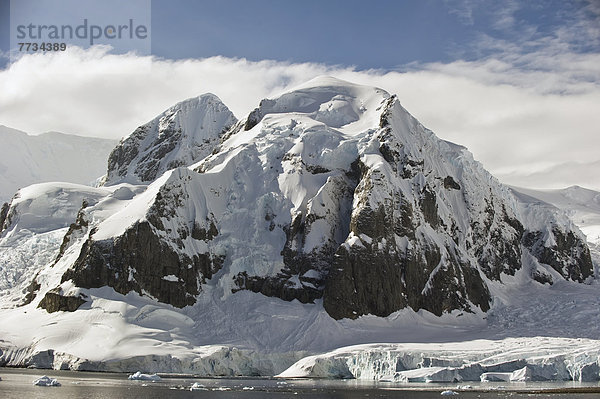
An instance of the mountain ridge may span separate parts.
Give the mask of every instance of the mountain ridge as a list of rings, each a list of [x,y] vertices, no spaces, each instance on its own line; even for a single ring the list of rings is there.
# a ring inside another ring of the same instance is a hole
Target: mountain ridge
[[[209,93],[200,96],[187,99],[171,107],[149,122],[139,127],[115,147],[108,158],[108,171],[102,184],[107,185],[113,185],[123,182],[134,183],[149,183],[171,168],[192,164],[210,154],[215,143],[223,133],[238,121],[231,111],[226,107],[216,95]]]

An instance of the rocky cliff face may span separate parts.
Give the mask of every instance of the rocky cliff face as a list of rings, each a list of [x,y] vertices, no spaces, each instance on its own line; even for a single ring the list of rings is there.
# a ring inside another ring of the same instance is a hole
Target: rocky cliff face
[[[96,288],[108,286],[123,294],[134,291],[142,295],[150,295],[158,300],[180,308],[195,303],[195,299],[201,290],[201,286],[221,268],[224,256],[202,250],[202,240],[209,240],[218,234],[215,225],[209,220],[187,222],[177,213],[177,209],[190,210],[195,205],[190,200],[187,184],[189,172],[185,169],[177,169],[170,172],[171,176],[155,195],[153,203],[146,213],[146,220],[136,221],[117,237],[97,238],[94,231],[87,237],[78,257],[71,268],[63,275],[61,282],[72,280],[76,286],[83,288]]]
[[[379,89],[355,85],[330,78],[320,78],[274,99],[265,100],[244,120],[236,122],[212,95],[198,99],[221,111],[210,136],[197,152],[181,155],[187,139],[185,114],[204,127],[213,113],[195,114],[180,104],[132,134],[110,156],[107,184],[131,180],[152,182],[143,194],[137,195],[109,216],[90,208],[83,235],[73,247],[77,254],[60,258],[56,266],[65,270],[60,283],[85,288],[108,286],[123,294],[133,291],[179,307],[194,304],[208,285],[226,297],[246,290],[289,301],[314,303],[320,298],[329,316],[339,319],[371,314],[383,317],[403,308],[424,309],[438,315],[455,310],[467,312],[486,312],[491,305],[490,281],[499,281],[526,268],[533,280],[541,282],[558,278],[582,282],[593,272],[588,250],[579,231],[546,208],[532,204],[525,207],[460,146],[441,140],[418,122],[401,105],[398,99]],[[56,289],[47,302],[69,308],[76,302],[56,299]]]

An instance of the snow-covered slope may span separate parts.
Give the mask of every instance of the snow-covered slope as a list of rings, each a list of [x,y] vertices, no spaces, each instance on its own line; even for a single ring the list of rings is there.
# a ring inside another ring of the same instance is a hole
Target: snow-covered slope
[[[2,152],[0,159],[0,203],[8,201],[18,189],[35,183],[55,181],[60,181],[91,185],[106,172],[106,160],[108,155],[118,142],[114,140],[84,137],[59,133],[47,133],[36,136],[30,136],[23,132],[0,125],[0,145]]]
[[[564,211],[578,228],[586,235],[587,241],[596,264],[600,264],[600,192],[577,186],[572,186],[565,189],[545,190],[539,190],[516,187],[512,188],[514,191],[553,205],[558,208]]]
[[[513,301],[519,292],[566,307],[571,289],[589,296],[592,305],[598,286],[581,284],[594,273],[583,235],[561,211],[546,204],[521,200],[483,169],[465,148],[439,139],[403,109],[398,99],[381,90],[322,76],[278,97],[262,101],[244,120],[222,119],[235,124],[225,132],[216,128],[196,156],[185,132],[219,119],[206,109],[223,108],[214,96],[203,96],[177,105],[124,140],[111,156],[104,197],[89,201],[78,212],[60,244],[54,244],[54,261],[41,267],[29,281],[29,303],[22,308],[0,310],[0,318],[31,329],[24,333],[2,325],[4,359],[14,364],[29,364],[41,356],[53,365],[65,358],[74,367],[117,369],[156,362],[171,370],[201,370],[215,358],[240,360],[225,373],[236,374],[245,363],[246,369],[278,370],[310,352],[323,351],[357,343],[463,339],[496,334],[510,308],[528,300]],[[19,207],[18,200],[3,212],[6,226],[14,226]],[[243,352],[232,353],[214,345],[238,346]],[[565,335],[576,336],[581,330],[572,325]],[[189,103],[206,105],[184,111]],[[145,182],[148,175],[147,186],[116,182]],[[533,324],[526,334],[534,334],[537,327]],[[567,325],[559,314],[556,324]],[[600,338],[594,329],[589,338]]]
[[[187,166],[209,155],[218,142],[220,136],[238,120],[216,95],[210,94],[205,94],[195,98],[191,98],[177,104],[146,124],[139,127],[129,136],[122,140],[112,152],[108,160],[108,170],[105,180],[105,185],[110,185],[122,182],[134,183],[151,182],[168,170],[181,166]]]
[[[102,210],[95,213],[95,220],[100,220],[107,214],[112,214],[112,209],[121,207],[121,202],[132,198],[135,192],[143,188],[131,186],[127,187],[122,186],[106,189],[68,183],[58,183],[52,182],[31,185],[18,191],[14,196],[9,206],[5,205],[0,212],[0,294],[2,307],[10,307],[31,301],[31,295],[37,290],[39,273],[53,265],[58,254],[67,249],[68,245],[84,234],[88,223],[84,210],[88,207],[94,207]]]

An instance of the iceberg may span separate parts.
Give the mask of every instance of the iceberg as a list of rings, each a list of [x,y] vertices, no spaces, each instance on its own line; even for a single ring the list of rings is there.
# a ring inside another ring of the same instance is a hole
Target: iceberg
[[[131,380],[154,381],[153,382],[161,381],[161,377],[156,374],[144,374],[139,371],[137,371],[137,372],[133,374],[128,376],[128,379]]]
[[[57,379],[48,377],[49,376],[43,376],[33,381],[33,384],[37,386],[57,386],[55,387],[61,386]]]
[[[195,383],[194,382],[190,388],[190,391],[207,391],[208,389],[203,385],[196,382]]]

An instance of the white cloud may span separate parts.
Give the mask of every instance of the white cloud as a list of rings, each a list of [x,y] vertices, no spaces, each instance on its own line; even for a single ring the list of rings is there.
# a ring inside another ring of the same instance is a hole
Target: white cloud
[[[474,18],[473,14],[475,9],[477,6],[477,2],[473,0],[444,0],[444,3],[449,13],[455,15],[462,24],[469,25],[474,25]]]
[[[514,17],[515,12],[519,10],[520,6],[518,2],[513,0],[506,0],[495,5],[499,7],[498,8],[495,13],[495,21],[493,21],[493,25],[495,29],[501,30],[505,30],[513,28],[516,22],[515,15]]]
[[[600,114],[596,111],[600,100],[599,54],[529,55],[528,68],[519,67],[522,58],[488,59],[474,62],[458,61],[447,64],[428,64],[407,72],[360,71],[311,63],[297,64],[269,61],[256,62],[219,57],[197,60],[172,61],[132,55],[111,55],[105,47],[90,50],[70,49],[67,53],[25,56],[0,73],[0,124],[35,133],[53,130],[84,135],[115,138],[124,136],[178,101],[207,92],[214,92],[241,118],[255,107],[259,101],[319,75],[328,74],[359,83],[378,86],[398,95],[404,106],[440,137],[466,145],[489,170],[507,183],[534,187],[559,187],[570,184],[581,184],[600,189],[600,175],[584,166],[598,161]],[[571,165],[572,179],[554,179],[555,173],[541,173],[565,162]],[[573,167],[572,162],[580,162],[581,168]]]

